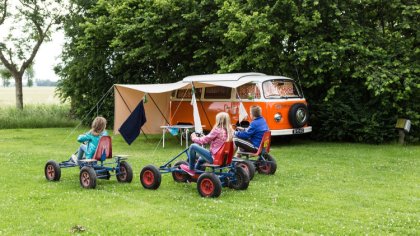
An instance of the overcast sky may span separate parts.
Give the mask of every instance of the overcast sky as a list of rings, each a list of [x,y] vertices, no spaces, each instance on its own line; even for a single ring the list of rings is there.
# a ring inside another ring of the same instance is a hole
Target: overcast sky
[[[62,47],[64,43],[64,33],[61,31],[52,34],[52,41],[48,42],[44,42],[41,46],[35,58],[34,70],[36,79],[45,80],[50,79],[48,80],[56,81],[60,78],[55,74],[53,69],[56,64],[60,62],[60,56],[62,51]]]

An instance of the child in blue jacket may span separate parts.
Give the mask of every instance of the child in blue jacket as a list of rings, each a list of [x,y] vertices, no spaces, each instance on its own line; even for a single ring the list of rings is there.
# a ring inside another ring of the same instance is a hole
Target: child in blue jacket
[[[268,126],[265,120],[262,116],[262,111],[260,106],[251,106],[250,110],[252,121],[247,129],[239,131],[235,131],[234,134],[235,138],[233,139],[235,146],[239,148],[241,151],[250,152],[254,153],[257,152],[263,136],[265,132],[269,130]]]
[[[84,154],[85,154],[86,159],[92,159],[93,156],[97,148],[97,146],[101,137],[104,136],[108,135],[107,131],[105,130],[106,126],[106,119],[102,117],[98,116],[100,117],[96,117],[92,123],[91,128],[87,133],[79,135],[77,139],[77,141],[82,143],[79,148],[78,152],[78,156],[72,154],[72,158],[73,162],[77,163],[77,160],[81,160],[82,159]]]

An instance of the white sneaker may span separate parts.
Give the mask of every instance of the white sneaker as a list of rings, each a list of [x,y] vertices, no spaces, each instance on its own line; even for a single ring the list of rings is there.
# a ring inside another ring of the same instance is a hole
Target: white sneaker
[[[71,159],[74,163],[78,163],[78,159],[76,155],[74,154],[72,154]]]

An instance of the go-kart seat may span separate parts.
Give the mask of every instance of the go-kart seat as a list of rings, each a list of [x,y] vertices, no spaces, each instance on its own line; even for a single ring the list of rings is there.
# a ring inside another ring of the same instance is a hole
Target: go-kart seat
[[[111,137],[109,136],[102,136],[99,141],[97,148],[94,155],[92,159],[99,161],[104,161],[109,158],[112,158],[112,146]]]
[[[263,136],[259,147],[257,152],[256,153],[248,152],[244,152],[238,151],[237,154],[239,154],[251,156],[258,156],[264,151],[265,153],[269,153],[270,149],[271,141],[271,131],[266,131]]]
[[[214,158],[213,164],[205,163],[201,166],[212,167],[220,167],[225,166],[231,164],[234,153],[234,148],[233,141],[228,141],[230,142],[225,142],[223,145],[215,155]]]

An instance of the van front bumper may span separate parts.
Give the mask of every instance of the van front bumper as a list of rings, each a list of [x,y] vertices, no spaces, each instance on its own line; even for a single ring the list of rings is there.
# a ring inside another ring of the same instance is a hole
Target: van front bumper
[[[298,128],[294,129],[290,129],[276,130],[271,130],[271,135],[274,136],[278,136],[293,135],[297,135],[312,132],[312,126],[308,126],[306,127]]]

